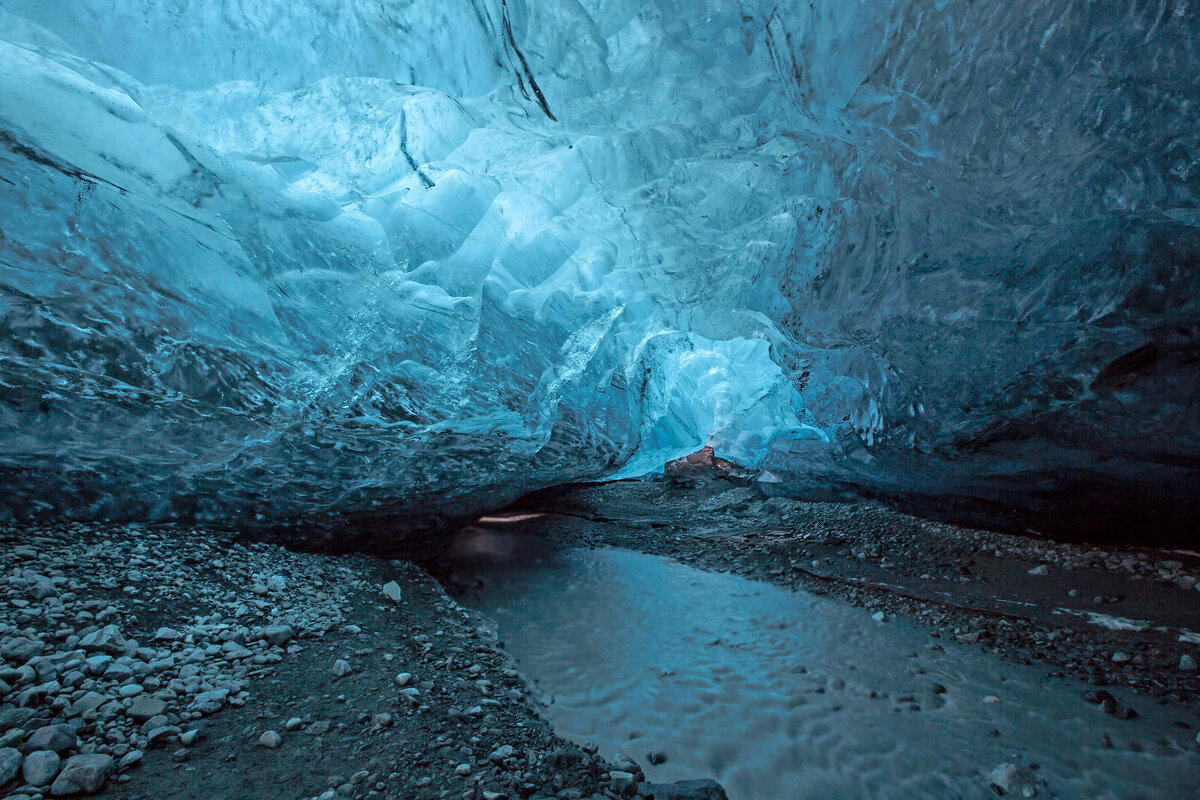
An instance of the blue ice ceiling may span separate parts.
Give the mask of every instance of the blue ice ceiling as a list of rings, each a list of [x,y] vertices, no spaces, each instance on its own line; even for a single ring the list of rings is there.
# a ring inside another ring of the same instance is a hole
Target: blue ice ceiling
[[[915,488],[983,493],[998,481],[1064,469],[1191,480],[1200,461],[1200,312],[1200,6],[1185,2],[815,0],[811,3],[595,0],[179,0],[0,0],[0,473],[4,513],[279,521],[342,515],[467,513],[555,483],[643,473],[705,444],[796,491],[825,481],[897,493]]]

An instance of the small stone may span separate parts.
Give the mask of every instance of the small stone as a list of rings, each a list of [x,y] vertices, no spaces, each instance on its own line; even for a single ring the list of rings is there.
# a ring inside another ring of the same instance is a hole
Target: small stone
[[[140,750],[132,750],[120,759],[116,767],[122,771],[130,769],[140,764],[145,754]]]
[[[401,672],[395,676],[395,682],[397,686],[402,687],[406,686],[412,681],[413,677],[411,673]]]
[[[515,747],[509,745],[503,745],[492,752],[488,759],[494,763],[501,763],[506,759],[514,757],[516,753]]]
[[[1116,651],[1111,658],[1112,662],[1117,663],[1124,663],[1130,661],[1130,657],[1122,651]]]
[[[887,618],[885,613],[881,611],[872,614],[872,619],[876,622],[884,622]]]
[[[390,581],[382,586],[382,591],[384,595],[395,603],[399,603],[401,600],[401,591],[399,585],[394,581]]]
[[[267,590],[271,592],[281,592],[287,589],[287,581],[282,575],[273,575],[268,578],[266,585]]]
[[[182,635],[178,631],[168,627],[160,627],[156,632],[152,638],[156,641],[175,641],[182,638]]]
[[[1193,672],[1197,670],[1197,663],[1194,657],[1188,653],[1181,656],[1178,669],[1189,672]]]
[[[138,684],[126,684],[128,685],[121,686],[118,693],[121,697],[127,699],[137,697],[144,693],[144,688]]]
[[[341,678],[351,674],[354,670],[349,663],[343,659],[338,659],[334,664],[332,670],[335,678]]]
[[[29,785],[40,787],[48,785],[58,773],[61,762],[60,756],[52,750],[39,750],[26,756],[22,765],[22,776],[25,782]]]
[[[1027,574],[1035,576],[1048,576],[1048,569],[1047,565],[1042,564],[1027,571]]]
[[[234,641],[227,641],[222,646],[222,650],[225,660],[234,661],[252,657],[255,654],[250,649],[239,643]]]
[[[199,736],[199,730],[193,729],[184,732],[180,734],[180,741],[183,746],[192,746],[197,740]]]
[[[459,776],[465,777],[471,774],[471,765],[466,763],[462,763],[457,765],[455,769],[455,773]]]
[[[272,645],[280,646],[284,644],[294,637],[295,633],[293,628],[289,625],[282,623],[277,623],[268,626],[263,629],[263,636]]]
[[[93,794],[99,791],[115,769],[115,763],[111,756],[97,753],[72,756],[51,786],[51,794],[57,797],[80,793]]]
[[[295,731],[300,729],[303,725],[303,719],[296,717],[294,717],[287,720],[284,726],[286,731]]]
[[[983,697],[982,702],[986,704],[996,704],[1000,702],[1000,700],[998,697],[991,695]]]
[[[275,731],[268,730],[259,737],[258,744],[266,749],[277,749],[282,743],[282,737]]]

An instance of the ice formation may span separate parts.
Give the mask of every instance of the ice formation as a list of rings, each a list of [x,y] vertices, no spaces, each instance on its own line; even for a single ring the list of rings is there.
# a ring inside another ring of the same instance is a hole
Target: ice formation
[[[1200,465],[1200,313],[1200,6],[1182,1],[828,0],[789,4],[722,0],[254,0],[71,0],[0,0],[0,418],[3,513],[277,522],[464,515],[556,482],[638,474],[707,444],[794,492],[835,485],[891,495],[964,496],[1003,507],[1044,503],[1082,474],[1187,503]]]

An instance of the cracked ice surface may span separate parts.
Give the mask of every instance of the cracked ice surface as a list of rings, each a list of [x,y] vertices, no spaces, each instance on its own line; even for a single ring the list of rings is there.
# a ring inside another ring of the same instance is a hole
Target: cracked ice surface
[[[833,1],[800,4],[535,0],[181,2],[0,0],[0,365],[5,511],[167,518],[192,515],[271,522],[338,514],[456,515],[556,482],[641,473],[704,446],[799,486],[813,473],[902,491],[915,464],[939,464],[994,450],[1005,474],[1078,459],[1178,466],[1200,453],[1195,362],[1200,242],[1197,9],[1183,2],[1091,4]]]

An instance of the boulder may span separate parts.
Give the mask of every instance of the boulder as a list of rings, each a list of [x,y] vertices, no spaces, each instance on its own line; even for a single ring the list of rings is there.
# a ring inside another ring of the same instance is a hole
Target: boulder
[[[77,755],[70,758],[51,786],[51,794],[56,797],[77,794],[93,794],[101,790],[116,767],[112,756],[97,753]]]

